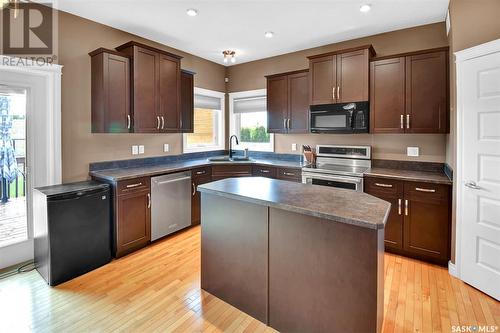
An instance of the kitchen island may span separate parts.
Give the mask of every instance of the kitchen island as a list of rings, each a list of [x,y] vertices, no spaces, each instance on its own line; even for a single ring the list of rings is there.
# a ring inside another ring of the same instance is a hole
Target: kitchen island
[[[231,178],[200,185],[202,213],[201,287],[205,290],[281,332],[380,332],[383,314],[383,277],[384,227],[391,204],[367,194],[354,191],[254,177],[250,178]]]

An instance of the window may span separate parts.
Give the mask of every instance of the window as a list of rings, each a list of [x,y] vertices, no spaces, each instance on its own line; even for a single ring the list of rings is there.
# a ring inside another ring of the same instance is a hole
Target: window
[[[235,146],[236,149],[247,149],[257,151],[274,151],[274,135],[267,132],[267,118],[266,95],[266,89],[234,93],[231,93],[229,97],[230,113],[230,132],[238,137],[239,141],[239,145]]]
[[[225,145],[224,136],[224,102],[225,94],[223,93],[199,88],[195,88],[194,105],[194,133],[187,133],[183,135],[183,152],[195,152],[217,150],[223,150]]]

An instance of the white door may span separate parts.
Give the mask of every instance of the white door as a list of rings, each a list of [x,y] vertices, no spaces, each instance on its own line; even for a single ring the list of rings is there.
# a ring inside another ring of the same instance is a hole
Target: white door
[[[457,204],[459,212],[458,217],[461,237],[460,246],[460,276],[466,282],[500,301],[500,47],[496,52],[492,52],[490,42],[484,56],[479,52],[461,61],[457,61],[457,92],[459,108],[459,138],[459,161],[461,169],[457,183],[459,196]],[[457,53],[457,60],[461,57]]]

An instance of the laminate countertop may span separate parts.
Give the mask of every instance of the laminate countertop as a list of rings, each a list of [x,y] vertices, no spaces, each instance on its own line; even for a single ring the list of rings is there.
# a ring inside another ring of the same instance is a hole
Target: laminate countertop
[[[372,229],[379,229],[384,228],[390,208],[389,203],[368,194],[350,190],[316,185],[305,184],[260,177],[243,177],[239,178],[229,178],[197,186],[200,192],[218,195],[224,197],[277,208],[316,217]]]
[[[89,173],[93,178],[115,182],[134,178],[159,175],[176,172],[184,171],[195,168],[200,167],[218,165],[225,165],[229,164],[234,165],[261,165],[288,168],[302,168],[303,164],[299,162],[273,159],[251,159],[250,161],[234,162],[230,161],[226,162],[212,162],[205,158],[203,159],[187,160],[161,164],[147,165],[135,167],[110,169],[94,171],[90,171]]]
[[[448,185],[452,185],[452,180],[443,172],[419,171],[402,169],[382,168],[377,167],[373,167],[363,174],[366,177],[376,177],[409,181],[425,182],[430,183],[443,184]]]

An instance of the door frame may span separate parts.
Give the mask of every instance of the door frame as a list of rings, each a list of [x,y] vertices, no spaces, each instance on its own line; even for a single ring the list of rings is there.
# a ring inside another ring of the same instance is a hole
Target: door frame
[[[24,88],[27,90],[26,109],[26,166],[26,180],[31,189],[35,187],[57,184],[61,183],[62,178],[61,137],[61,77],[62,65],[48,64],[41,65],[25,59],[0,55],[0,83]],[[26,193],[27,207],[27,225],[28,236],[27,240],[0,248],[0,269],[33,259],[33,224],[32,191],[27,189]]]
[[[462,71],[462,64],[468,60],[488,55],[488,54],[500,52],[500,39],[492,41],[459,51],[454,53],[455,57],[456,69],[456,130],[455,138],[456,146],[456,177],[454,177],[454,186],[456,190],[456,197],[455,212],[456,216],[455,231],[455,264],[450,262],[449,267],[450,274],[461,279],[462,258],[461,254],[462,250],[461,247],[462,241],[463,207],[462,203],[464,196],[464,187],[465,181],[463,178],[463,164],[465,160],[463,157],[463,141],[467,138],[464,138],[464,123],[463,118],[464,114],[462,97],[462,84],[463,80]]]

